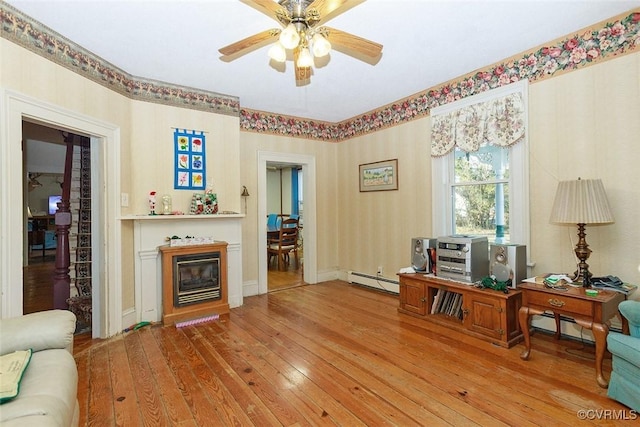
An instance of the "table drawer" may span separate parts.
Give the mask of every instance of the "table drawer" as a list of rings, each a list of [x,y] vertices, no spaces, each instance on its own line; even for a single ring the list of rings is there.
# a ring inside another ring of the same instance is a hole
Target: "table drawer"
[[[569,296],[564,296],[560,294],[530,291],[527,291],[526,296],[529,306],[533,306],[533,305],[554,311],[585,315],[586,316],[593,316],[594,302],[592,301],[574,298]]]

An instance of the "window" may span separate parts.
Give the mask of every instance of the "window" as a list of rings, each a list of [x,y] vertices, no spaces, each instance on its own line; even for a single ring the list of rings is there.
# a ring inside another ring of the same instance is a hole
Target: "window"
[[[449,158],[454,163],[450,166],[454,174],[451,187],[452,207],[452,234],[482,235],[487,237],[490,242],[505,243],[509,241],[509,152],[508,148],[484,145],[477,151],[470,153],[456,148]]]
[[[461,118],[466,114],[457,112],[472,105],[475,120],[478,115],[478,107],[512,93],[521,93],[525,110],[524,119],[525,127],[522,138],[509,145],[492,143],[490,135],[479,136],[465,128],[472,122],[467,115],[463,124],[449,124],[443,139],[463,138],[463,142],[451,142],[449,151],[438,157],[432,157],[432,189],[433,223],[432,231],[435,237],[457,234],[486,235],[490,242],[505,243],[529,244],[528,162],[528,143],[526,135],[526,81],[524,81],[455,102],[432,110],[432,120],[435,124],[434,116],[441,114],[450,116],[446,120],[459,113]],[[434,140],[434,144],[440,144],[439,150],[445,143]],[[441,130],[433,128],[432,137]]]

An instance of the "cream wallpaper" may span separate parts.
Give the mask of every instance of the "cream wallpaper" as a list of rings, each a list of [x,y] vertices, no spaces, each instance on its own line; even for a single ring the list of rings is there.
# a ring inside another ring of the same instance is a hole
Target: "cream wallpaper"
[[[116,126],[120,135],[120,188],[113,191],[129,194],[129,206],[120,208],[120,215],[144,214],[148,212],[147,195],[152,190],[172,195],[174,209],[188,212],[192,191],[173,191],[173,127],[206,131],[207,140],[207,177],[220,201],[220,209],[240,212],[240,162],[238,146],[239,134],[239,121],[236,117],[131,100],[26,50],[0,37],[0,88],[20,93],[59,108],[76,112]],[[122,276],[122,307],[125,312],[134,308],[134,274],[133,229],[125,220],[122,224],[122,248],[119,248]],[[2,191],[15,192],[8,198],[21,201],[23,192],[4,187]],[[20,141],[9,141],[9,143],[19,147]],[[3,177],[10,171],[2,170]],[[17,247],[17,241],[11,247]]]
[[[591,271],[596,275],[614,274],[629,282],[640,283],[640,228],[637,224],[637,217],[640,210],[640,173],[636,159],[640,158],[640,71],[640,54],[636,53],[530,86],[530,136],[531,258],[536,264],[534,273],[554,271],[575,271],[575,263],[572,252],[577,240],[577,228],[549,224],[549,216],[558,181],[582,178],[599,178],[603,181],[615,218],[613,225],[586,226],[587,241],[593,252],[588,261]]]
[[[130,148],[132,193],[130,195],[130,213],[137,214],[148,212],[148,195],[150,191],[156,191],[158,204],[162,195],[166,194],[172,197],[173,210],[188,213],[194,190],[174,190],[173,164],[174,160],[173,136],[175,128],[203,131],[205,135],[207,187],[211,187],[218,197],[219,211],[229,211],[240,212],[240,161],[238,149],[239,130],[238,117],[227,116],[137,101],[132,101],[132,115],[135,125],[132,130]]]
[[[337,237],[339,268],[343,271],[351,270],[375,276],[378,266],[383,266],[383,276],[396,280],[395,273],[402,267],[408,267],[411,261],[411,237],[431,237],[431,184],[429,118],[418,120],[379,132],[351,139],[338,145],[338,174],[341,185],[338,200],[340,215]],[[398,190],[360,193],[359,188],[359,164],[398,158]]]
[[[529,90],[529,113],[531,230],[532,242],[528,249],[533,275],[549,272],[574,272],[576,263],[572,254],[577,238],[577,228],[549,224],[550,211],[558,181],[581,178],[602,178],[617,221],[611,225],[587,227],[587,240],[593,252],[588,262],[594,275],[616,274],[628,282],[640,283],[640,230],[636,220],[640,207],[640,173],[635,159],[640,158],[640,54],[634,54],[530,85]],[[425,118],[387,130],[348,140],[338,145],[339,207],[341,219],[336,236],[340,270],[352,270],[375,275],[377,265],[383,265],[386,277],[392,278],[399,268],[410,265],[410,237],[438,237],[431,235],[431,206],[439,202],[430,198],[431,177],[429,151],[430,138],[429,119]],[[399,158],[399,191],[358,193],[357,164],[388,159]]]

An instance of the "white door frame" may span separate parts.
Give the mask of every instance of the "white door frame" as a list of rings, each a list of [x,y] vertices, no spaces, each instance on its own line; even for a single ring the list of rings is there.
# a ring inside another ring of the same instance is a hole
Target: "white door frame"
[[[302,166],[304,205],[304,225],[303,229],[304,253],[304,282],[314,284],[318,282],[317,264],[316,176],[315,156],[290,153],[285,153],[258,151],[258,163],[257,167],[258,189],[258,289],[258,294],[264,294],[268,292],[267,249],[267,228],[266,224],[267,210],[267,162],[283,163]]]
[[[92,229],[93,265],[98,276],[94,281],[94,323],[93,336],[105,338],[122,330],[122,288],[120,255],[121,239],[121,225],[119,219],[120,169],[120,129],[116,126],[10,90],[0,89],[0,128],[0,203],[3,213],[0,217],[0,289],[2,297],[0,303],[0,319],[23,315],[23,255],[25,214],[23,208],[23,174],[22,158],[22,120],[26,119],[51,127],[91,135],[92,159],[92,189],[96,190],[94,200],[98,222]]]

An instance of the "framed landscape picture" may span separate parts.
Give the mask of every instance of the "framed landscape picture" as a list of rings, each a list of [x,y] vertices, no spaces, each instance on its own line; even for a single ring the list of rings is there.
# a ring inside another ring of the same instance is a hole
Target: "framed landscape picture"
[[[364,164],[359,165],[360,188],[360,192],[394,190],[398,190],[398,160],[395,159],[377,162]]]

